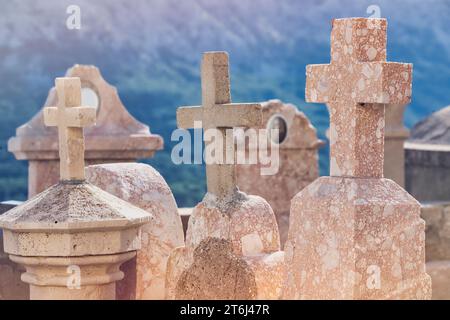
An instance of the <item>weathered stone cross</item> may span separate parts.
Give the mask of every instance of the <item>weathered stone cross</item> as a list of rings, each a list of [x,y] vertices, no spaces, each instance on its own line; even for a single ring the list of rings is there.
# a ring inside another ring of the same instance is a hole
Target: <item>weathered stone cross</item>
[[[96,108],[88,106],[80,106],[81,102],[81,83],[79,78],[56,78],[55,83],[58,100],[58,107],[48,107],[44,108],[44,121],[47,126],[58,126],[59,146],[60,168],[60,180],[65,181],[71,180],[82,181],[85,179],[84,165],[84,144],[83,127],[95,124],[96,118]]]
[[[177,123],[179,128],[187,129],[194,128],[194,121],[201,121],[203,129],[216,129],[220,131],[223,138],[224,154],[234,154],[234,142],[230,143],[226,128],[243,127],[250,127],[259,125],[262,120],[262,116],[261,105],[252,103],[248,104],[232,104],[231,101],[228,56],[227,52],[208,52],[203,54],[201,71],[202,103],[202,107],[180,107],[177,111]],[[208,193],[212,193],[220,199],[226,198],[234,194],[237,189],[235,173],[235,164],[224,163],[217,164],[206,164],[207,185]],[[205,143],[213,143],[211,142],[205,141]]]
[[[400,105],[409,103],[411,96],[412,64],[386,62],[386,33],[387,23],[385,19],[347,18],[333,20],[331,36],[331,63],[327,65],[308,65],[306,69],[306,102],[327,103],[330,113],[330,176],[370,177],[381,178],[383,174],[384,140],[384,112],[386,104],[396,104]]]

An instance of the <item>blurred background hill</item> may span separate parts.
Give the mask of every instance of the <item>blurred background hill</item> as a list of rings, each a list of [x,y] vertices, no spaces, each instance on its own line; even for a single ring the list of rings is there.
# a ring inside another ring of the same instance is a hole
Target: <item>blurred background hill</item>
[[[202,197],[205,190],[203,166],[175,166],[170,159],[171,146],[170,135],[176,126],[175,111],[178,106],[200,104],[199,66],[202,51],[225,50],[230,54],[233,101],[238,102],[260,101],[276,98],[296,104],[310,119],[322,138],[328,125],[326,106],[306,104],[304,100],[305,64],[329,62],[329,37],[332,18],[359,16],[367,17],[366,9],[371,3],[381,8],[381,17],[388,18],[388,60],[414,63],[413,102],[406,110],[405,121],[409,127],[422,118],[450,103],[450,1],[442,0],[421,1],[417,0],[406,1],[290,0],[95,0],[37,0],[0,0],[0,200],[25,199],[27,186],[27,163],[15,160],[6,150],[7,139],[15,134],[15,128],[30,119],[42,106],[55,77],[64,75],[65,71],[74,64],[93,64],[99,67],[106,80],[117,87],[122,100],[132,115],[151,127],[151,131],[164,137],[166,148],[152,159],[143,160],[157,168],[168,181],[180,206],[195,205]],[[67,30],[66,25],[66,7],[76,3],[81,9],[81,30]],[[328,148],[323,148],[320,154],[321,175],[328,172]]]

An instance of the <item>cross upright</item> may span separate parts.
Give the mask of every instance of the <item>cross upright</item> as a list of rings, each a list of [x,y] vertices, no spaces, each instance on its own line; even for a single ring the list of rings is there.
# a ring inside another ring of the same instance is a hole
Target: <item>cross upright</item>
[[[306,69],[306,88],[305,93],[307,102],[326,103],[330,113],[330,176],[337,176],[379,178],[383,177],[384,139],[384,114],[386,105],[403,105],[409,103],[411,98],[412,70],[412,64],[386,62],[386,33],[387,23],[385,19],[354,18],[333,19],[331,37],[331,63],[324,65],[308,65]]]
[[[46,126],[58,126],[60,169],[60,181],[85,181],[84,162],[84,142],[83,127],[94,125],[96,120],[96,108],[89,106],[80,106],[81,102],[81,83],[79,78],[73,78],[66,77],[62,78],[56,78],[55,83],[58,105],[57,107],[48,107],[44,108],[44,121]]]
[[[203,129],[216,129],[220,131],[223,138],[224,154],[234,154],[234,142],[229,139],[227,129],[237,127],[249,127],[261,125],[262,117],[262,112],[261,105],[256,103],[240,104],[231,104],[230,84],[228,54],[225,52],[205,52],[202,57],[201,74],[202,102],[202,106],[188,107],[181,107],[177,109],[177,123],[179,128],[187,129],[194,128],[194,122],[201,121]],[[237,190],[235,171],[235,164],[223,163],[214,164],[206,164],[207,186],[208,193],[213,194],[219,199],[226,199],[234,194]],[[213,143],[205,140],[205,144]]]

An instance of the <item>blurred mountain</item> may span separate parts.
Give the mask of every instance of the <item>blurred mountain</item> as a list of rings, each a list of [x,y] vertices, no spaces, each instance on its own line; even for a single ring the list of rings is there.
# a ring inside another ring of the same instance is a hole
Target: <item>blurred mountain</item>
[[[261,101],[274,98],[293,103],[306,113],[318,130],[322,139],[328,124],[328,115],[325,106],[304,104],[305,65],[312,63],[327,63],[329,59],[329,36],[332,18],[371,15],[365,11],[370,4],[380,6],[381,16],[388,19],[388,60],[414,63],[413,101],[406,111],[405,122],[409,126],[449,103],[450,69],[450,2],[445,0],[419,1],[399,1],[299,0],[118,0],[75,1],[81,9],[81,30],[66,29],[66,8],[75,2],[71,0],[0,0],[0,167],[0,200],[26,197],[26,163],[16,161],[6,150],[6,140],[13,135],[15,128],[26,121],[41,108],[55,77],[63,75],[66,69],[76,63],[94,64],[100,68],[106,80],[118,87],[121,98],[128,109],[136,118],[150,126],[152,131],[163,136],[166,143],[166,150],[147,162],[155,166],[165,177],[173,189],[179,205],[192,205],[202,198],[204,190],[203,168],[196,166],[174,166],[170,160],[170,135],[175,126],[175,109],[181,105],[200,104],[200,89],[199,66],[202,51],[227,50],[230,55],[233,100],[239,102]],[[321,151],[321,174],[328,174],[327,148]]]

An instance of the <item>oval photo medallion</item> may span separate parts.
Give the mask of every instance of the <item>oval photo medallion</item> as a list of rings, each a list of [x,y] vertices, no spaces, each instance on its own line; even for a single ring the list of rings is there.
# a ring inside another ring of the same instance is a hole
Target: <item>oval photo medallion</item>
[[[287,133],[288,129],[287,127],[287,123],[284,117],[280,115],[275,115],[269,120],[267,128],[269,130],[269,134],[270,138],[273,143],[280,144],[284,142],[287,137]],[[272,130],[278,130],[278,134],[272,132]]]

